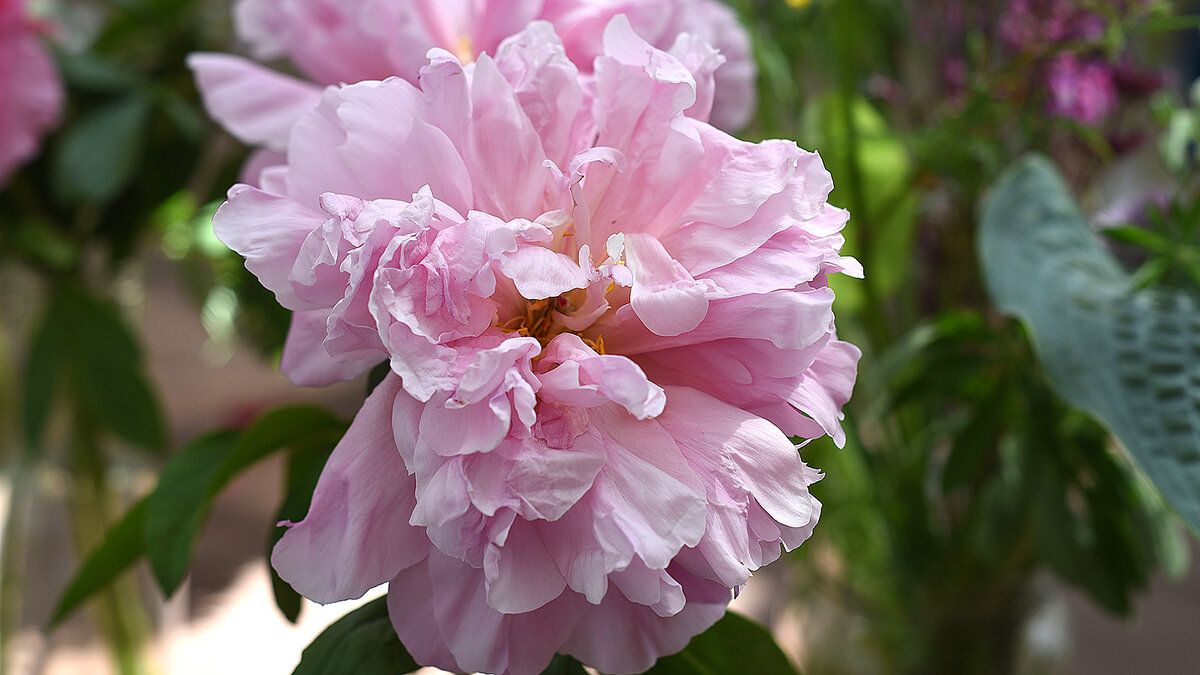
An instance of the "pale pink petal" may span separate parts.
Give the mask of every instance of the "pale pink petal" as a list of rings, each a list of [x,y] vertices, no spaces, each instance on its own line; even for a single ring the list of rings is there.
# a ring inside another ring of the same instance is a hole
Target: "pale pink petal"
[[[696,329],[708,313],[709,301],[705,294],[712,286],[692,278],[685,268],[671,257],[656,238],[642,233],[627,233],[625,240],[625,258],[633,277],[630,299],[630,305],[646,328],[656,335],[675,336]]]
[[[391,408],[396,395],[401,395],[398,378],[390,374],[369,396],[345,436],[336,447],[318,481],[306,519],[290,527],[272,552],[271,563],[283,579],[305,596],[321,604],[359,597],[366,591],[394,577],[401,570],[420,561],[430,548],[423,531],[407,524],[414,505],[413,480],[403,465],[392,435]]]
[[[291,273],[305,241],[313,231],[320,228],[325,220],[325,214],[282,196],[270,194],[246,185],[236,185],[229,190],[228,199],[217,211],[213,220],[213,228],[217,237],[245,258],[247,267],[265,287],[272,291],[282,306],[298,311],[318,309],[298,296],[291,280]]]
[[[329,312],[323,310],[294,312],[283,349],[279,369],[296,385],[317,387],[352,378],[385,360],[385,354],[381,351],[377,356],[344,362],[333,359],[326,350],[324,343],[327,337],[326,324]]]
[[[602,672],[617,675],[645,672],[661,656],[678,652],[686,646],[693,636],[704,631],[723,616],[732,594],[729,589],[717,583],[693,577],[684,570],[668,570],[681,584],[688,602],[683,609],[670,617],[662,617],[649,607],[627,601],[617,594],[609,593],[599,605],[588,608],[561,649]]]
[[[321,89],[309,83],[283,75],[245,59],[231,55],[210,53],[192,53],[186,60],[195,77],[207,112],[228,131],[244,143],[280,150],[286,149],[291,130],[302,115],[316,107],[321,99]]]

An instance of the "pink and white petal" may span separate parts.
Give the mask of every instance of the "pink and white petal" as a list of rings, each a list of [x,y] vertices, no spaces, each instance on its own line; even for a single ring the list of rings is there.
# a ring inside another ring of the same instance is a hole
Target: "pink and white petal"
[[[487,548],[483,560],[487,605],[504,614],[519,614],[536,610],[558,597],[566,589],[566,581],[546,547],[536,526],[522,518],[516,518],[501,541],[492,542]]]
[[[517,247],[515,251],[503,255],[499,261],[500,272],[513,281],[522,297],[532,300],[554,297],[574,289],[585,289],[590,283],[587,273],[573,259],[542,246],[534,245],[523,245]]]
[[[520,32],[504,40],[496,52],[495,62],[497,67],[515,91],[517,100],[541,140],[544,155],[557,166],[566,166],[571,156],[581,148],[584,140],[575,137],[576,122],[583,105],[583,92],[576,67],[565,55],[562,45],[550,24],[538,20]]]
[[[842,408],[850,398],[856,378],[857,364],[862,352],[850,343],[833,340],[820,353],[789,400],[791,404],[819,423],[824,431],[832,437],[839,448],[845,444],[845,433],[840,423],[843,417]]]
[[[354,195],[367,199],[388,198],[406,200],[424,186],[431,187],[433,196],[461,213],[467,212],[472,206],[472,178],[462,156],[444,132],[423,118],[419,94],[410,84],[395,77],[381,82],[362,82],[341,88],[337,115],[345,132],[345,140],[336,150],[362,190]]]
[[[320,387],[339,381],[351,379],[386,359],[386,354],[382,352],[375,356],[346,362],[334,360],[327,351],[324,344],[327,337],[326,324],[329,313],[326,309],[293,313],[291,322],[280,360],[280,369],[294,385]]]
[[[281,151],[286,149],[292,128],[303,114],[317,107],[321,99],[321,88],[310,83],[287,76],[240,57],[228,54],[208,53],[193,53],[187,57],[187,64],[193,73],[205,107],[209,114],[228,131],[246,144]]]
[[[217,211],[213,219],[214,232],[218,238],[245,258],[245,265],[265,287],[272,291],[282,306],[297,311],[318,309],[322,307],[304,301],[298,296],[290,278],[294,266],[306,239],[313,231],[321,227],[327,217],[321,212],[302,205],[291,199],[239,184],[229,190],[228,199]]]
[[[768,340],[781,349],[802,350],[826,338],[833,324],[832,302],[834,293],[827,288],[802,291],[780,291],[710,301],[706,317],[694,330],[675,336],[658,336],[646,328],[631,306],[620,307],[614,315],[597,323],[594,330],[604,336],[606,346],[609,350],[634,357],[638,354],[724,339],[733,338]]]
[[[637,421],[616,405],[609,404],[588,410],[589,416],[605,446],[607,461],[597,476],[588,502],[593,511],[593,532],[605,547],[627,564],[636,554],[652,569],[664,569],[682,547],[697,544],[704,532],[705,505],[703,484],[687,463],[670,435],[653,420]]]
[[[741,492],[759,502],[772,518],[787,527],[804,527],[813,522],[818,509],[816,500],[808,493],[811,476],[796,447],[780,429],[765,420],[694,389],[671,387],[666,391],[670,405],[657,420],[673,437],[698,474],[726,484],[726,492]]]
[[[546,156],[539,137],[520,104],[514,91],[490,57],[482,56],[475,64],[471,85],[472,121],[470,128],[470,147],[465,155],[473,171],[491,177],[485,181],[475,181],[472,208],[509,220],[520,217],[533,219],[542,213],[543,196],[552,176],[541,166]]]
[[[418,663],[454,672],[462,672],[467,669],[460,666],[447,645],[437,621],[433,619],[434,596],[435,590],[430,576],[428,562],[424,560],[402,570],[390,581],[387,598],[389,617],[396,632],[408,652]]]
[[[649,607],[629,602],[620,594],[609,593],[599,605],[588,608],[560,650],[605,673],[619,675],[645,672],[659,657],[679,652],[696,635],[706,630],[723,616],[732,595],[730,589],[717,583],[695,577],[684,570],[673,567],[667,571],[682,585],[687,603],[680,612],[669,617],[661,617]]]
[[[623,356],[598,354],[575,334],[564,333],[555,337],[543,351],[540,362],[541,367],[555,366],[537,376],[540,382],[539,395],[540,400],[576,407],[594,407],[607,402],[617,403],[639,420],[655,416],[662,411],[665,401],[661,388],[649,380],[638,364]]]
[[[397,451],[392,430],[392,408],[395,397],[401,394],[399,379],[390,373],[366,400],[343,439],[337,444],[316,486],[307,518],[289,527],[273,551],[270,562],[282,578],[303,595],[321,604],[359,597],[369,589],[394,577],[399,571],[423,559],[430,547],[423,530],[407,524],[415,504],[415,485]]]
[[[496,448],[508,433],[512,420],[512,408],[507,396],[502,392],[484,401],[464,405],[455,403],[448,392],[436,396],[430,400],[421,417],[417,453],[427,452],[445,456],[463,455],[491,451]]]
[[[557,520],[590,489],[605,460],[604,446],[591,436],[583,435],[568,447],[554,448],[536,437],[508,438],[494,452],[475,454],[462,459],[463,472],[469,484],[469,492],[473,506],[489,517],[502,508],[510,508],[526,520]]]
[[[706,292],[712,288],[711,283],[696,280],[676,261],[672,258],[656,238],[640,232],[632,232],[625,235],[625,260],[633,276],[633,284],[630,294],[630,305],[633,311],[650,332],[660,336],[676,336],[694,329],[701,324],[710,309]]]
[[[430,554],[428,582],[433,585],[433,616],[440,629],[441,636],[457,662],[460,671],[475,672],[507,673],[511,675],[536,675],[542,671],[573,629],[585,602],[577,594],[565,592],[535,611],[522,614],[502,614],[488,604],[483,571],[436,551]]]

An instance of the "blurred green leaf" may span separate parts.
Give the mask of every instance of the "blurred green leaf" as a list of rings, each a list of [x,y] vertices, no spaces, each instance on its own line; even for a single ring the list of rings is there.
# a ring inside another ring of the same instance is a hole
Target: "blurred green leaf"
[[[777,645],[768,630],[755,622],[731,612],[728,613],[708,630],[692,639],[686,648],[679,653],[661,658],[645,675],[742,675],[748,673],[759,675],[796,675],[797,671]]]
[[[69,323],[62,303],[52,299],[32,340],[23,379],[23,429],[27,451],[35,453],[40,451],[45,430],[62,378],[64,359],[69,341]]]
[[[559,654],[556,654],[552,659],[549,665],[542,671],[541,675],[587,675],[587,672],[581,663],[572,657]]]
[[[165,447],[165,431],[157,400],[143,374],[139,343],[115,305],[79,287],[65,285],[55,290],[44,318],[33,340],[25,381],[24,404],[25,439],[31,450],[40,447],[44,430],[54,399],[59,393],[61,374],[65,370],[77,401],[96,421],[121,438],[144,449],[157,450]]]
[[[843,231],[847,241],[842,251],[849,255],[862,256],[860,229],[871,238],[870,258],[862,261],[869,272],[866,281],[884,298],[896,291],[907,277],[913,257],[909,253],[914,243],[918,196],[911,188],[913,172],[911,159],[902,141],[890,128],[882,115],[864,99],[856,98],[850,101],[850,118],[854,133],[854,144],[842,110],[845,104],[839,95],[831,93],[813,99],[804,110],[804,142],[820,152],[827,169],[837,178],[830,202],[850,210],[852,226]],[[858,280],[847,279],[832,282],[843,306],[856,306],[861,292]],[[856,163],[862,194],[853,194],[856,186],[846,177],[850,175],[849,161]],[[867,212],[856,212],[863,207]]]
[[[331,625],[305,648],[293,675],[397,675],[413,672],[421,668],[408,653],[396,634],[388,615],[386,596],[370,602],[346,615]]]
[[[145,550],[153,571],[165,595],[171,595],[182,581],[190,563],[194,537],[207,518],[211,503],[210,487],[219,467],[234,450],[238,437],[237,432],[225,430],[207,435],[185,446],[168,461],[159,477],[158,485],[148,498],[149,512],[145,521]]]
[[[61,198],[70,203],[103,203],[112,199],[131,182],[140,166],[151,106],[147,98],[133,93],[91,113],[66,128],[62,139],[54,149],[53,167],[55,186]]]
[[[300,405],[273,410],[263,415],[242,435],[222,434],[211,443],[189,447],[168,462],[150,499],[151,508],[146,531],[147,553],[156,578],[165,594],[172,594],[186,576],[196,536],[206,520],[213,501],[235,476],[271,454],[285,448],[310,448],[322,443],[331,448],[345,431],[346,425],[326,411],[314,406]]]
[[[73,351],[71,380],[84,406],[100,423],[120,437],[145,449],[162,449],[166,444],[166,435],[157,400],[142,372],[140,345],[114,304],[81,291],[68,294],[68,329]]]
[[[64,79],[70,87],[85,91],[110,94],[124,93],[141,87],[144,83],[138,75],[125,69],[118,65],[91,51],[73,53],[60,53],[58,60],[60,71]]]
[[[58,625],[94,594],[113,583],[119,575],[131,566],[144,553],[144,541],[143,534],[148,498],[143,498],[133,505],[121,520],[111,529],[98,547],[89,555],[61,595],[51,618],[47,624],[46,630],[52,629]]]
[[[1019,162],[1002,176],[984,203],[978,245],[989,292],[1000,309],[1021,318],[1030,329],[1036,349],[1054,388],[1065,400],[1097,417],[1118,437],[1168,501],[1181,514],[1193,532],[1200,532],[1200,300],[1186,291],[1162,288],[1134,289],[1129,278],[1089,228],[1064,181],[1045,157],[1030,157]]]

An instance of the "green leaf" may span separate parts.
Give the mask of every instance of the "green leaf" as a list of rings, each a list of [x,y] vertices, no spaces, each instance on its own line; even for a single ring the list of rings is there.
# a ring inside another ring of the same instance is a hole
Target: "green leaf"
[[[314,406],[300,405],[277,409],[264,414],[240,438],[230,432],[210,435],[204,443],[193,444],[168,462],[151,497],[151,512],[147,519],[147,554],[156,577],[164,593],[171,595],[183,580],[189,567],[195,538],[205,522],[213,500],[237,475],[271,454],[284,448],[307,447],[322,444],[332,447],[345,431],[346,425],[328,412]]]
[[[559,654],[555,654],[550,663],[542,672],[541,675],[587,675],[587,672],[581,663],[572,657]]]
[[[148,498],[143,498],[134,505],[110,531],[103,541],[86,559],[60,597],[54,612],[46,627],[47,631],[58,625],[95,593],[110,585],[119,575],[131,566],[144,553],[144,541],[143,534]]]
[[[139,343],[114,304],[75,286],[64,286],[55,290],[32,343],[25,379],[24,398],[24,418],[25,440],[31,451],[38,448],[65,370],[80,405],[105,428],[127,441],[144,449],[159,450],[166,445],[166,435],[157,400],[142,372],[142,362]]]
[[[53,172],[56,188],[63,199],[72,203],[104,203],[115,197],[134,177],[141,162],[144,138],[151,107],[147,99],[134,93],[87,115],[67,129],[53,156]]]
[[[407,652],[397,635],[388,616],[386,597],[381,597],[349,613],[331,625],[304,650],[299,664],[292,675],[397,675],[413,672],[421,668]]]
[[[72,350],[72,383],[79,395],[80,401],[96,420],[117,435],[134,444],[147,449],[163,449],[166,444],[166,435],[157,400],[143,374],[139,343],[114,304],[82,291],[68,291],[64,298],[66,306],[64,321],[68,327]]]
[[[742,675],[749,672],[758,675],[796,675],[797,671],[777,645],[768,630],[755,622],[734,613],[729,612],[707,631],[695,637],[684,650],[676,654],[661,658],[645,675]]]
[[[43,436],[62,377],[62,365],[65,359],[69,340],[68,322],[61,303],[54,297],[46,308],[45,314],[32,340],[23,383],[23,426],[25,442],[29,452],[37,452],[41,448]]]
[[[238,436],[236,432],[225,430],[211,433],[195,440],[183,448],[169,460],[160,475],[157,486],[148,498],[149,511],[145,521],[145,542],[146,554],[160,586],[165,594],[171,595],[183,580],[190,562],[195,535],[207,518],[211,500],[210,487],[219,466],[234,449]]]
[[[1039,357],[1054,388],[1067,402],[1094,415],[1119,438],[1146,474],[1194,532],[1200,533],[1200,299],[1185,290],[1161,288],[1138,289],[1088,226],[1067,185],[1044,157],[1023,159],[1001,177],[984,204],[977,245],[988,289],[998,308],[1023,320],[1030,330]]]

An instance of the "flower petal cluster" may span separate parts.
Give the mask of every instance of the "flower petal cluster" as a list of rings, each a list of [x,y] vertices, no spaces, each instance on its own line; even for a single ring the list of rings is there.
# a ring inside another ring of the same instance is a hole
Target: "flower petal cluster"
[[[705,68],[717,69],[710,90],[701,94],[702,101],[688,114],[708,120],[730,130],[747,124],[755,107],[755,69],[749,37],[730,8],[716,0],[437,0],[240,0],[235,7],[236,28],[256,59],[287,58],[310,82],[294,79],[233,55],[199,54],[190,59],[210,114],[243,141],[280,150],[285,146],[292,122],[318,102],[322,86],[398,76],[415,83],[432,47],[447,50],[467,64],[482,53],[494,53],[501,40],[524,29],[533,19],[553,22],[568,56],[582,72],[591,73],[593,59],[600,54],[602,29],[616,14],[625,14],[639,35],[661,49],[683,50],[683,43],[702,39],[721,53],[703,55]]]
[[[57,121],[63,98],[62,86],[52,60],[41,43],[36,27],[27,17],[24,10],[24,0],[0,0],[0,99],[3,103],[0,107],[0,186],[5,183],[12,171],[37,153],[41,136]]]
[[[711,84],[707,44],[686,41],[673,55],[654,48],[620,15],[607,25],[592,76],[583,79],[549,23],[536,22],[467,66],[451,52],[433,49],[415,84],[398,77],[329,88],[289,132],[286,163],[264,170],[258,186],[236,185],[214,219],[215,231],[295,316],[281,366],[296,382],[318,385],[355,375],[386,359],[391,371],[370,395],[324,469],[306,519],[291,526],[273,551],[272,564],[299,592],[321,603],[347,599],[388,581],[392,624],[416,660],[458,672],[537,673],[560,651],[608,673],[640,672],[714,623],[752,572],[808,538],[821,509],[807,489],[821,474],[805,465],[789,436],[843,438],[839,417],[854,384],[858,350],[836,338],[827,273],[861,273],[856,261],[839,255],[847,213],[824,203],[833,183],[817,155],[784,141],[745,143],[685,114]]]

